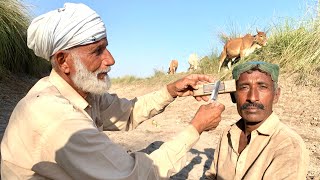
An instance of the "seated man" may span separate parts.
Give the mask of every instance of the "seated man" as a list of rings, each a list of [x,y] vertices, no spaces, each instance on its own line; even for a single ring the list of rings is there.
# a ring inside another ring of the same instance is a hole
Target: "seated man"
[[[62,180],[71,179],[82,180],[97,179],[128,180],[153,180],[167,178],[173,173],[177,172],[185,166],[187,153],[197,141],[203,131],[209,130],[218,126],[224,106],[219,103],[213,102],[202,105],[188,126],[170,140],[162,144],[160,148],[149,154],[138,152],[128,154],[125,149],[111,140],[103,131],[114,131],[118,130],[127,131],[135,128],[144,121],[164,111],[166,107],[178,97],[193,95],[193,89],[200,83],[214,82],[213,76],[193,74],[169,84],[157,91],[129,100],[107,92],[111,82],[108,75],[115,61],[107,47],[108,43],[105,25],[100,17],[94,10],[83,4],[66,3],[64,7],[39,16],[33,20],[28,29],[28,46],[39,56],[51,62],[52,70],[50,75],[39,80],[17,105],[12,113],[1,144],[1,179],[57,179]],[[196,100],[210,100],[206,95],[202,97],[196,97]]]
[[[233,97],[237,104],[237,109],[239,114],[242,118],[237,122],[226,129],[223,133],[214,154],[214,160],[210,169],[206,173],[207,179],[255,179],[305,179],[307,171],[308,155],[305,144],[300,136],[279,120],[279,118],[273,110],[273,104],[277,103],[280,95],[280,89],[278,85],[279,66],[277,65],[265,62],[248,62],[234,67],[232,74],[236,82],[236,91]]]

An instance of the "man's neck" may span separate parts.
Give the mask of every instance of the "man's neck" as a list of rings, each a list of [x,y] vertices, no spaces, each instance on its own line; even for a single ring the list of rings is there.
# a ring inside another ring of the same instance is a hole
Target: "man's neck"
[[[244,119],[240,119],[242,120],[238,122],[237,125],[244,133],[247,136],[253,131],[257,129],[264,121],[256,122],[249,122]]]
[[[237,125],[242,131],[240,135],[239,141],[238,152],[240,154],[250,142],[251,138],[251,132],[257,129],[264,121],[259,122],[255,123],[251,122],[247,122],[247,121],[243,119],[237,123]]]
[[[257,129],[263,124],[266,119],[258,122],[248,122],[247,120],[243,119],[242,119],[235,124],[242,130],[242,131],[240,135],[239,141],[239,145],[238,150],[239,154],[241,153],[250,142],[251,138],[251,132]],[[269,117],[271,115],[270,113]]]
[[[75,89],[85,100],[88,95],[89,94],[78,89]],[[74,86],[73,88],[75,88]]]
[[[247,122],[245,119],[244,122],[244,131],[247,137],[252,131],[253,131],[260,127],[260,125],[265,121],[255,122]]]

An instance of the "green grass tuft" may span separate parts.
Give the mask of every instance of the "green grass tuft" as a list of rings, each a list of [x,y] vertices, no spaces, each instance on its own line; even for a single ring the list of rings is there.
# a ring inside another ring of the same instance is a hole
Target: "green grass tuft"
[[[27,47],[27,28],[30,22],[30,18],[28,14],[28,10],[22,4],[19,0],[7,0],[5,1],[0,1],[0,62],[0,66],[14,73],[25,73],[30,74],[36,76],[40,76],[49,72],[50,68],[50,63],[42,59],[35,56],[32,50]]]

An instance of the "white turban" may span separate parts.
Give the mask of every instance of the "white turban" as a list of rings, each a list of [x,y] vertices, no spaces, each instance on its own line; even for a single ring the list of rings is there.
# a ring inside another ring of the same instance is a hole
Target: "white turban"
[[[28,29],[27,34],[27,44],[29,48],[33,50],[36,55],[46,59],[46,60],[50,60],[50,57],[60,50],[64,50],[75,46],[89,44],[100,40],[106,36],[106,31],[105,26],[100,17],[96,12],[87,6],[83,4],[65,3],[64,7],[47,13],[39,16],[32,21]]]

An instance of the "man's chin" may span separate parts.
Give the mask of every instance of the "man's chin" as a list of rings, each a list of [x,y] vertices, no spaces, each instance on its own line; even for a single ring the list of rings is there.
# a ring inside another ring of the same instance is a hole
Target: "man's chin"
[[[109,89],[104,89],[102,90],[90,90],[86,92],[89,92],[90,94],[101,95],[102,95],[108,92]]]
[[[72,79],[75,85],[80,89],[85,92],[92,94],[101,95],[107,93],[111,86],[111,81],[108,75],[109,74],[104,74],[104,76],[99,78],[102,78],[100,79],[96,77],[98,76],[90,74],[85,74],[85,73],[83,74],[79,74],[76,76],[72,77]]]
[[[80,89],[84,90],[83,91],[91,94],[100,95],[107,93],[111,86],[111,85],[110,81],[104,81],[100,80],[102,81],[97,84],[92,83],[88,83],[86,86],[80,85]]]
[[[92,94],[101,95],[107,93],[111,86],[111,84],[107,84],[106,86],[102,86],[94,88],[93,89],[88,92]]]
[[[257,113],[245,113],[244,115],[243,113],[243,117],[242,115],[243,119],[244,119],[248,122],[257,123],[261,122],[263,120],[261,116]]]
[[[103,94],[107,93],[107,91],[101,92],[93,91],[95,92],[89,92],[90,94],[97,95],[103,95]]]

